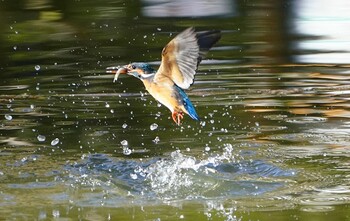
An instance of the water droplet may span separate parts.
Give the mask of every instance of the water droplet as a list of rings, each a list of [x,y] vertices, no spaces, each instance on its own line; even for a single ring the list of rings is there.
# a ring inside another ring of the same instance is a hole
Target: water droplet
[[[158,127],[159,126],[155,123],[154,123],[150,125],[150,130],[152,130],[152,131],[157,129]]]
[[[32,109],[36,108],[35,107],[35,105],[31,104],[30,107]]]
[[[110,106],[107,102],[105,105],[106,108],[109,108]]]
[[[132,150],[127,147],[123,147],[123,154],[126,155],[130,155],[132,152]]]
[[[152,141],[157,144],[160,140],[158,136],[156,136],[154,140]]]
[[[137,174],[130,174],[130,177],[135,180],[138,178]]]
[[[44,142],[46,139],[47,138],[43,135],[38,135],[37,138],[39,142]]]
[[[12,120],[13,118],[11,115],[7,114],[5,114],[5,119],[8,120]]]
[[[13,46],[13,49],[16,50],[17,50],[17,46]]]
[[[259,122],[255,122],[255,124],[258,128],[260,126]]]
[[[59,142],[59,138],[55,138],[55,139],[51,141],[51,145],[54,146],[58,144]]]
[[[39,66],[41,65],[35,65],[35,70],[38,71],[39,71],[41,67]]]
[[[126,146],[128,145],[128,141],[127,140],[123,140],[119,143],[121,143],[121,145]]]
[[[157,28],[158,32],[159,31],[163,30],[161,28]]]
[[[27,157],[23,157],[21,160],[21,162],[25,162],[29,159]]]
[[[59,218],[60,216],[60,211],[58,210],[53,210],[52,212],[52,216],[55,218]]]
[[[123,129],[127,128],[128,126],[125,122],[122,126]]]
[[[220,131],[223,132],[227,133],[229,131],[225,128],[221,128]]]
[[[210,147],[208,146],[207,146],[205,147],[205,151],[208,151],[206,152],[210,151]]]

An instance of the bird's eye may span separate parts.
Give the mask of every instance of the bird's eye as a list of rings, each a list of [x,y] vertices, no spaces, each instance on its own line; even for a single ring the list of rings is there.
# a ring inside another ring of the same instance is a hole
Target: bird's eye
[[[131,66],[132,69],[136,69],[136,66],[134,65]]]

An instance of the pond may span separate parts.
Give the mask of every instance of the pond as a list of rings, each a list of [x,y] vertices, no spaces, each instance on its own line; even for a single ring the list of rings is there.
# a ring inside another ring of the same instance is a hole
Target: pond
[[[0,218],[6,220],[233,220],[350,220],[350,30],[349,2],[344,0],[335,2],[308,0],[266,2],[261,0],[243,1],[222,0],[218,1],[154,1],[150,0],[130,1],[96,1],[2,0],[0,4],[0,151]],[[160,62],[162,48],[178,33],[193,25],[198,31],[221,30],[223,36],[200,64],[193,86],[186,90],[202,121],[195,121],[186,115],[179,127],[173,122],[169,110],[155,101],[145,90],[142,82],[130,76],[120,76],[117,82],[113,82],[113,75],[106,73],[106,67],[127,64],[134,61],[147,62],[156,69]]]

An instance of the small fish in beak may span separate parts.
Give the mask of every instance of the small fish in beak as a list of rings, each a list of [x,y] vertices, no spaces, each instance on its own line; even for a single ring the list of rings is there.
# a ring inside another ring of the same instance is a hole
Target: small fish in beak
[[[126,74],[128,73],[128,69],[125,67],[115,66],[117,67],[107,67],[106,69],[106,73],[111,73],[115,74],[114,77],[113,82],[116,82],[120,74]]]

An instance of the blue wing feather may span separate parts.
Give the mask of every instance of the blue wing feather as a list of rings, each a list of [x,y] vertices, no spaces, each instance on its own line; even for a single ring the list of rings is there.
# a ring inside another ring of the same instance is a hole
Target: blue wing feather
[[[187,95],[181,88],[176,85],[175,86],[176,88],[179,93],[181,100],[190,117],[195,120],[199,121],[200,119],[193,105],[189,99]]]

